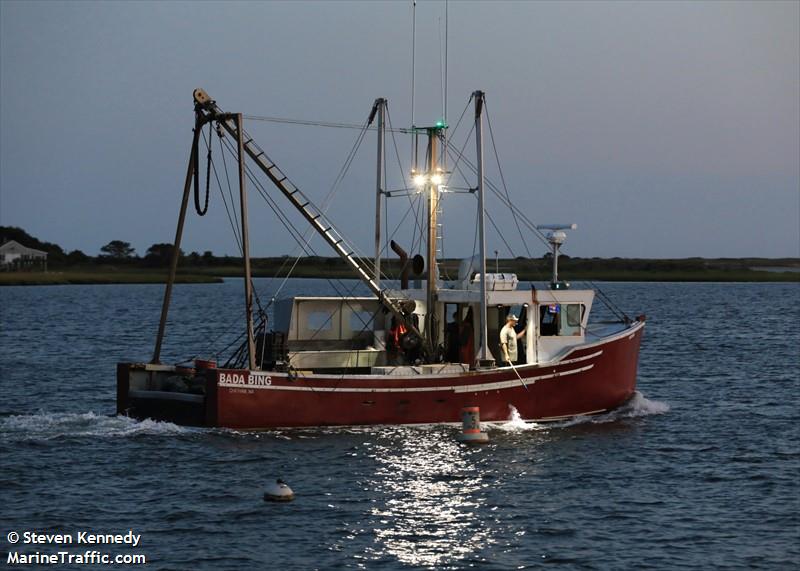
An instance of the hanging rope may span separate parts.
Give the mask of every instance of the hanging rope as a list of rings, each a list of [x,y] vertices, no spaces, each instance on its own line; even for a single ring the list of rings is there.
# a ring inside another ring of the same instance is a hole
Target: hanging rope
[[[196,155],[194,159],[195,164],[194,173],[194,203],[197,214],[202,217],[207,213],[209,204],[210,186],[210,180],[212,164],[211,154],[212,150],[211,139],[212,141],[213,125],[209,121],[209,134],[208,138],[204,137],[205,142],[206,140],[207,152],[206,187],[205,192],[205,203],[202,209],[200,205],[200,199],[199,178],[198,165],[199,161]]]

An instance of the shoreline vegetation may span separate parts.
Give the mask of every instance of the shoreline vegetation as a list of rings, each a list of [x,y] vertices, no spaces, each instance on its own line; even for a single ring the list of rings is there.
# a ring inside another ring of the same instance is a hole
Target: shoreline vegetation
[[[710,282],[800,282],[800,258],[771,259],[766,258],[716,259],[691,258],[679,259],[572,258],[562,255],[559,259],[559,277],[567,281]],[[59,267],[46,271],[0,271],[0,285],[138,284],[164,284],[168,274],[167,268],[142,266],[133,261],[111,263],[103,260]],[[184,257],[178,271],[175,283],[221,283],[224,278],[242,278],[243,274],[241,259],[223,257],[197,264]],[[535,259],[508,259],[492,260],[488,264],[489,272],[516,273],[520,281],[547,282],[551,275],[551,259],[546,257]],[[340,258],[305,257],[299,259],[292,272],[292,278],[328,278],[347,279],[356,277]],[[284,278],[296,259],[285,257],[252,258],[252,277]],[[440,271],[445,279],[457,277],[459,260],[446,259],[440,263]],[[382,260],[382,272],[390,279],[398,279],[400,267],[397,259]]]
[[[115,239],[100,248],[101,255],[92,257],[78,250],[67,252],[56,244],[40,241],[20,228],[0,226],[0,245],[12,240],[27,248],[47,254],[47,260],[21,257],[0,260],[0,285],[141,284],[162,284],[166,282],[174,246],[166,243],[154,243],[143,256],[138,256],[130,243]],[[695,258],[673,259],[603,258],[579,258],[562,254],[559,258],[559,278],[569,282],[592,281],[621,281],[750,282],[800,282],[800,258]],[[315,256],[296,258],[284,255],[279,257],[251,258],[252,277],[284,278],[290,270],[293,278],[316,278],[356,279],[355,275],[341,258]],[[176,283],[220,283],[226,277],[243,278],[243,266],[241,257],[217,256],[210,251],[185,253],[181,250]],[[487,272],[514,273],[521,282],[548,282],[551,277],[552,257],[550,252],[539,258],[487,259]],[[461,259],[444,259],[438,263],[443,280],[457,279]],[[388,258],[381,261],[382,274],[391,280],[399,280],[401,267],[398,258]]]

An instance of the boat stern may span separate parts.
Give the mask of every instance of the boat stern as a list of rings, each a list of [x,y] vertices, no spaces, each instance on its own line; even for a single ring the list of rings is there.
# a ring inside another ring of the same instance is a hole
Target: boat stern
[[[117,363],[117,414],[142,420],[149,419],[191,426],[216,426],[216,380],[215,368],[196,368],[140,363]]]

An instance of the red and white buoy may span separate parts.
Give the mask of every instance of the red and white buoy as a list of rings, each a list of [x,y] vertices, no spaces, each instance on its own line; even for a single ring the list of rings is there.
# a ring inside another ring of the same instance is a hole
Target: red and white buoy
[[[478,406],[473,407],[466,407],[462,408],[462,432],[456,438],[461,442],[477,444],[487,443],[489,439],[487,433],[481,431],[480,424],[480,411]]]

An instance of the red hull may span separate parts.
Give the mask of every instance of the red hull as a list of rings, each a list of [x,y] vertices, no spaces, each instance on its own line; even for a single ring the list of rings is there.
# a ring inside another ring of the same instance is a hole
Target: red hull
[[[541,420],[595,413],[615,408],[632,396],[635,390],[639,349],[643,328],[641,324],[605,342],[583,346],[571,352],[555,366],[520,366],[516,371],[505,369],[448,376],[380,378],[365,376],[336,376],[290,377],[284,373],[273,373],[258,379],[260,386],[228,382],[232,379],[247,382],[248,371],[217,370],[214,374],[215,405],[215,425],[232,428],[251,429],[276,427],[395,424],[459,422],[461,407],[478,406],[483,421],[508,420],[511,404],[525,420]]]
[[[524,420],[549,420],[603,412],[623,404],[635,391],[639,349],[644,326],[642,322],[605,340],[575,348],[556,363],[504,369],[448,375],[400,377],[314,375],[307,377],[274,372],[251,373],[246,370],[211,369],[206,372],[206,398],[196,397],[193,412],[185,399],[177,401],[156,390],[150,395],[142,395],[143,391],[128,391],[129,374],[133,365],[119,365],[118,412],[137,417],[150,417],[182,423],[242,429],[261,429],[281,427],[437,423],[460,422],[460,410],[466,406],[479,406],[482,421],[502,421],[510,419],[510,406],[514,406]]]

